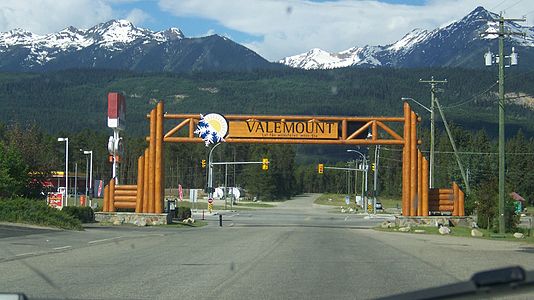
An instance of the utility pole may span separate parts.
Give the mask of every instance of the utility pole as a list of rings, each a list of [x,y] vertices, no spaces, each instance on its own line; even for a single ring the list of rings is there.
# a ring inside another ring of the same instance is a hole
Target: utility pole
[[[431,116],[430,117],[431,127],[430,150],[430,157],[429,166],[430,164],[429,173],[429,182],[430,188],[434,188],[434,176],[435,178],[434,167],[435,161],[434,157],[435,149],[434,151],[435,139],[435,128],[434,105],[436,97],[437,90],[436,85],[440,83],[447,83],[447,80],[434,80],[434,76],[431,76],[431,80],[424,80],[420,79],[419,83],[429,83],[431,87],[431,99],[430,112]]]
[[[499,52],[498,57],[499,81],[498,79],[499,87],[499,164],[499,234],[505,234],[505,217],[504,213],[505,199],[505,120],[505,113],[504,109],[505,103],[504,78],[505,77],[504,70],[505,67],[504,62],[505,57],[510,59],[510,65],[517,65],[517,55],[512,47],[512,55],[504,57],[504,38],[507,36],[519,35],[520,36],[525,36],[525,33],[506,31],[504,24],[507,21],[527,21],[524,18],[520,19],[504,18],[501,11],[499,18],[493,21],[499,22],[499,29],[497,33],[487,31],[482,33],[482,35],[498,35]],[[492,65],[492,56],[491,51],[485,54],[486,65]]]
[[[380,144],[375,146],[375,150],[374,171],[373,169],[374,174],[373,191],[374,201],[374,205],[373,210],[375,215],[376,213],[377,191],[378,168],[379,162]]]

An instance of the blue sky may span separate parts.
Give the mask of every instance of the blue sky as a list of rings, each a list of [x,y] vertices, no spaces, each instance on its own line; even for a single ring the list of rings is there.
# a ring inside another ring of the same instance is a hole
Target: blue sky
[[[138,26],[156,31],[174,27],[180,28],[188,38],[216,34],[225,36],[252,49],[269,60],[276,60],[317,48],[332,52],[336,52],[365,45],[385,45],[396,41],[415,28],[431,30],[461,18],[480,5],[495,12],[504,10],[506,16],[534,18],[534,1],[529,0],[347,0],[157,0],[1,0],[0,5],[0,31],[7,31],[16,28],[21,28],[39,34],[44,34],[58,31],[70,25],[80,28],[87,28],[111,19],[126,19]]]

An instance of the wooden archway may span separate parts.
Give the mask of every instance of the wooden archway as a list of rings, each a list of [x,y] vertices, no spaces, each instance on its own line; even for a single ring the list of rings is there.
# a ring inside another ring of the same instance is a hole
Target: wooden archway
[[[363,145],[403,145],[402,168],[402,216],[428,216],[430,211],[451,212],[453,216],[464,216],[464,194],[454,182],[452,189],[429,189],[429,165],[427,159],[418,148],[420,142],[417,138],[417,123],[420,119],[407,102],[404,102],[404,117],[358,117],[324,116],[282,116],[260,115],[226,115],[230,130],[229,135],[224,139],[228,143],[310,144]],[[164,188],[164,166],[163,143],[202,143],[202,139],[193,134],[201,116],[194,114],[172,114],[164,113],[164,104],[160,101],[147,117],[150,122],[150,134],[147,140],[149,144],[143,155],[138,158],[138,181],[136,185],[115,185],[115,181],[111,180],[104,190],[104,212],[113,212],[117,208],[135,209],[135,213],[159,213],[163,212]],[[177,124],[164,134],[164,120]],[[403,133],[398,133],[390,126],[396,123],[403,124]],[[243,123],[247,124],[251,132],[247,134],[233,128],[243,127]],[[292,134],[286,135],[288,128],[298,129]],[[367,138],[365,133],[371,128],[371,138]],[[265,124],[260,131],[258,124]]]

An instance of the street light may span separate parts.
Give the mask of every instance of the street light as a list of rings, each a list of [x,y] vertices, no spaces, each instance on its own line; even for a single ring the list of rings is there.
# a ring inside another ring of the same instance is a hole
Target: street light
[[[364,209],[367,210],[367,205],[368,205],[367,201],[367,197],[365,195],[367,191],[367,175],[368,177],[367,170],[367,160],[364,154],[359,151],[352,149],[348,149],[347,152],[350,152],[359,154],[362,158],[362,160],[363,168],[365,172],[363,178],[364,176],[364,185],[363,183],[364,189],[363,187],[364,191],[362,196],[362,200],[364,207]]]
[[[89,191],[91,191],[91,197],[92,195],[92,185],[93,179],[92,181],[93,167],[93,151],[91,150],[84,150],[80,149],[80,151],[83,151],[83,154],[86,155],[90,155],[90,163],[88,168],[86,164],[86,197],[88,197],[87,180],[87,169],[89,169]],[[90,199],[89,205],[91,206],[92,202],[91,204],[92,199]]]
[[[65,196],[63,200],[62,207],[67,206],[68,200],[68,163],[69,139],[67,138],[58,138],[57,141],[60,142],[64,142],[66,143],[65,158]]]
[[[211,148],[208,157],[208,199],[212,199],[213,197],[213,193],[212,188],[213,183],[212,158],[212,153],[214,149],[222,143],[217,143]]]

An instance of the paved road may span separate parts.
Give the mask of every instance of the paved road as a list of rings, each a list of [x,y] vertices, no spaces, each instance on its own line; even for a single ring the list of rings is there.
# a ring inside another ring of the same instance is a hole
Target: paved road
[[[465,280],[475,271],[513,264],[521,264],[534,271],[533,247],[525,244],[435,236],[377,232],[370,228],[382,219],[366,219],[361,216],[333,214],[329,208],[313,205],[314,194],[282,203],[277,208],[225,213],[223,227],[218,227],[218,216],[208,216],[210,225],[204,227],[183,229],[155,227],[106,227],[94,226],[82,232],[56,231],[40,231],[27,235],[0,237],[0,291],[24,291],[30,298],[71,299],[306,299],[367,299]]]

